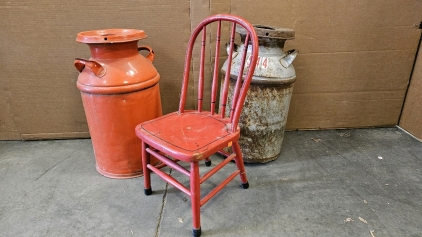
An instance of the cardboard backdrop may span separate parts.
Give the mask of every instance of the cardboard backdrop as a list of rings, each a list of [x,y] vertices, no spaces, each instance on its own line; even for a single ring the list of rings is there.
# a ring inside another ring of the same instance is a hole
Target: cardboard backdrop
[[[412,76],[401,116],[399,124],[402,128],[406,130],[422,141],[422,78],[422,51],[419,47],[419,51],[415,62]]]
[[[291,28],[296,31],[296,40],[287,42],[285,49],[299,48],[300,53],[294,63],[297,76],[286,129],[350,128],[357,127],[392,126],[398,124],[411,73],[421,32],[418,27],[422,19],[422,2],[418,0],[380,1],[357,0],[353,1],[264,1],[240,0],[222,1],[200,0],[196,1],[130,0],[114,1],[108,0],[76,1],[4,1],[0,3],[0,114],[0,140],[66,138],[90,137],[78,89],[75,85],[78,73],[73,66],[74,57],[90,57],[88,46],[75,42],[76,34],[81,31],[111,28],[132,28],[144,30],[149,37],[139,43],[151,46],[157,55],[154,64],[161,75],[160,84],[164,114],[177,109],[186,45],[192,28],[207,15],[219,13],[230,13],[240,15],[255,24],[264,24]],[[193,100],[188,105],[193,108],[195,104]]]

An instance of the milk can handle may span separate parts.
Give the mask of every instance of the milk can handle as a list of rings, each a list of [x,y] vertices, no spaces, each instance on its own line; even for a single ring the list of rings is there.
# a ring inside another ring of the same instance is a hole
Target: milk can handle
[[[85,67],[87,67],[91,69],[97,77],[101,77],[105,75],[106,71],[106,70],[102,65],[95,61],[88,60],[80,58],[75,58],[74,65],[76,69],[80,72],[82,72]]]
[[[285,55],[279,60],[282,66],[286,68],[288,68],[292,63],[298,54],[299,50],[293,49],[288,51],[287,51],[286,55]]]
[[[151,62],[153,62],[155,57],[155,54],[151,47],[144,45],[142,46],[138,46],[138,51],[145,50],[149,51],[149,53],[146,57],[147,60]]]

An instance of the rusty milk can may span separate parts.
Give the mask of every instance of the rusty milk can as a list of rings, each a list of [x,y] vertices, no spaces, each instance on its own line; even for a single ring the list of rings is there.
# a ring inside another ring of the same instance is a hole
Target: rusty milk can
[[[137,124],[157,117],[162,115],[159,85],[160,76],[152,63],[155,54],[149,46],[138,46],[138,41],[147,37],[143,30],[125,29],[109,29],[80,32],[77,36],[76,41],[88,44],[91,54],[91,59],[76,58],[74,62],[76,69],[80,72],[77,83],[77,87],[80,91],[93,145],[96,161],[96,168],[99,173],[110,178],[130,178],[142,175],[141,141],[135,134],[135,128]],[[150,53],[145,57],[140,54],[139,50],[146,50]]]
[[[297,50],[291,50],[285,53],[283,49],[286,40],[294,39],[294,31],[291,29],[260,25],[253,25],[259,38],[259,56],[255,71],[239,122],[241,130],[241,136],[239,141],[245,162],[252,163],[264,163],[277,159],[281,151],[281,149],[293,87],[296,77],[295,71],[292,63],[298,52]],[[238,49],[238,53],[232,61],[232,76],[236,78],[238,71],[240,59],[238,55],[242,55],[243,47],[246,31],[239,26],[236,30],[241,36],[242,45]],[[222,68],[223,75],[227,66],[227,60]],[[230,88],[231,90],[234,84],[232,80]],[[247,58],[250,54],[248,51]]]

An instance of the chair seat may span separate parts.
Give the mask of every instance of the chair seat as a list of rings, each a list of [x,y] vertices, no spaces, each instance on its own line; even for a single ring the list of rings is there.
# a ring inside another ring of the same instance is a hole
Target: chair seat
[[[226,119],[222,119],[219,115],[212,115],[208,112],[189,111],[180,114],[176,112],[161,117],[138,125],[136,128],[136,134],[145,142],[151,146],[162,151],[176,159],[189,162],[201,160],[206,158],[227,146],[230,146],[232,141],[236,140],[240,137],[239,129],[234,132],[230,132],[231,125]]]

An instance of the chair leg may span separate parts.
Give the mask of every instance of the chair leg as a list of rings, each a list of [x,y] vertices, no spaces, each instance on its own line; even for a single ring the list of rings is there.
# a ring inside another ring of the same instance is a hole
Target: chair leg
[[[246,171],[245,171],[243,158],[238,141],[234,141],[236,142],[233,142],[233,151],[234,151],[236,155],[235,160],[237,167],[240,171],[240,176],[242,184],[243,189],[247,189],[249,186],[248,180],[246,175]]]
[[[190,170],[191,174],[190,181],[191,201],[192,213],[192,220],[193,232],[192,232],[194,237],[198,237],[201,235],[200,214],[200,181],[199,166],[198,162],[191,162],[191,166]]]
[[[211,166],[211,161],[209,157],[208,157],[206,158],[205,159],[205,164],[207,167]]]
[[[147,164],[151,163],[150,162],[150,154],[146,151],[147,145],[146,143],[142,142],[142,160],[144,179],[144,192],[147,196],[152,194],[151,184],[150,175],[150,171],[148,167],[147,169]]]

